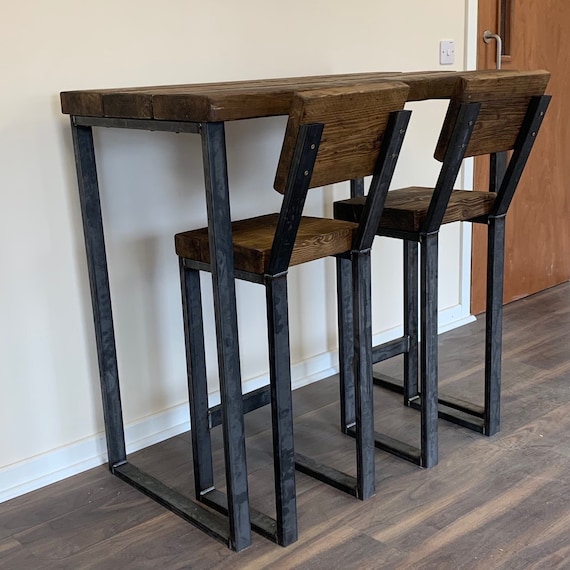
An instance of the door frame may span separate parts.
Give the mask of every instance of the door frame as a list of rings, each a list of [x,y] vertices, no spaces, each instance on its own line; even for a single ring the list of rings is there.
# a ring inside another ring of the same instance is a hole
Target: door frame
[[[460,280],[459,303],[462,308],[462,318],[458,324],[463,324],[475,320],[471,313],[471,267],[472,245],[472,225],[468,223],[461,223],[461,229],[460,234],[461,238],[460,255],[461,273]],[[465,26],[464,49],[464,59],[463,64],[464,70],[476,70],[477,66],[478,24],[478,0],[465,0]],[[474,158],[469,158],[464,161],[460,176],[461,188],[467,190],[473,190],[474,172]]]

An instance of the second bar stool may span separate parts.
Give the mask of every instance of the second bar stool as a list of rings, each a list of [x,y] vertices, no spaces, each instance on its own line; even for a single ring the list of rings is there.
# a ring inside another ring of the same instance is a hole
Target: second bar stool
[[[235,277],[263,285],[266,293],[270,370],[270,397],[272,417],[276,520],[251,509],[252,528],[285,547],[297,539],[295,468],[362,499],[367,499],[375,493],[372,397],[372,364],[368,346],[371,342],[370,289],[370,250],[407,125],[410,113],[402,110],[407,98],[408,86],[394,82],[333,88],[296,93],[293,99],[274,187],[284,195],[281,212],[232,223]],[[330,256],[341,256],[351,269],[354,283],[350,296],[355,316],[353,323],[355,406],[357,477],[352,477],[294,453],[287,290],[288,267]],[[207,228],[176,234],[175,243],[180,262],[187,354],[191,428],[196,495],[204,503],[224,513],[227,498],[214,486],[200,292],[199,271],[209,271],[209,241]],[[307,190],[368,175],[373,178],[360,223],[302,216]],[[238,335],[236,330],[226,333]]]
[[[404,353],[404,386],[384,377],[374,378],[381,386],[404,393],[404,403],[421,409],[421,442],[419,450],[380,434],[375,435],[376,446],[426,467],[438,464],[437,430],[438,400],[440,405],[439,416],[491,436],[499,430],[501,355],[503,260],[505,216],[551,98],[543,95],[550,73],[543,71],[470,72],[460,78],[452,97],[434,156],[443,163],[436,188],[410,187],[389,192],[377,231],[378,235],[402,239],[404,243],[404,337],[373,348],[374,363]],[[437,305],[438,285],[438,233],[441,223],[468,221],[489,225],[485,365],[485,403],[482,407],[453,398],[439,399],[437,387],[438,371]],[[491,192],[452,190],[463,157],[502,153],[514,150],[505,173],[498,182],[492,179]],[[347,401],[341,425],[348,433],[353,419],[353,383],[349,369],[341,368],[342,390],[341,398]],[[355,198],[335,203],[335,218],[357,221],[363,210],[364,198]],[[418,386],[418,315],[421,319],[420,382]],[[418,267],[417,242],[421,249],[420,306],[418,306]],[[343,283],[341,287],[348,288],[350,283]]]

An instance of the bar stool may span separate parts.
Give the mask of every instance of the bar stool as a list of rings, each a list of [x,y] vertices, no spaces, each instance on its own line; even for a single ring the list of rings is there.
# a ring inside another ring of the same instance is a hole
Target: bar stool
[[[284,196],[280,213],[237,221],[232,223],[235,277],[265,286],[266,296],[270,373],[276,520],[250,508],[253,529],[284,547],[297,539],[295,467],[361,499],[367,499],[375,493],[372,406],[372,365],[367,347],[371,343],[370,290],[370,249],[411,112],[402,110],[409,90],[405,84],[392,82],[325,89],[296,93],[293,99],[274,186]],[[330,256],[341,256],[354,273],[354,287],[350,294],[354,304],[354,386],[355,392],[357,477],[351,477],[294,452],[287,291],[288,267]],[[176,234],[175,239],[176,252],[179,257],[186,343],[193,457],[196,495],[204,503],[221,512],[226,512],[226,496],[214,486],[210,429],[213,410],[209,410],[205,361],[199,271],[209,271],[209,238],[207,228]],[[301,216],[308,189],[368,175],[374,175],[360,223]],[[257,395],[254,405],[244,405],[244,412],[265,402],[263,395]],[[228,330],[227,334],[237,335],[237,330]]]
[[[544,93],[549,77],[548,71],[525,72],[505,71],[467,74],[461,78],[452,97],[435,153],[435,158],[443,163],[435,188],[411,187],[389,192],[377,231],[378,235],[402,239],[404,248],[404,337],[373,347],[373,363],[404,353],[404,384],[382,375],[375,374],[374,383],[404,394],[404,403],[421,410],[421,441],[419,449],[375,432],[375,446],[425,467],[436,465],[438,461],[437,416],[491,436],[499,430],[500,404],[504,238],[505,217],[550,100]],[[441,223],[468,221],[488,225],[488,259],[485,358],[485,402],[483,407],[454,398],[438,398],[437,296],[438,292],[438,234]],[[504,160],[508,150],[513,150],[504,176],[492,175],[490,192],[452,190],[463,157],[491,154],[494,166]],[[350,367],[341,367],[342,429],[353,435],[354,411],[354,384]],[[334,214],[337,219],[358,221],[363,211],[364,198],[357,197],[335,203]],[[418,242],[421,250],[420,306],[418,306]],[[340,286],[339,300],[351,284],[347,278]],[[421,313],[421,352],[418,348],[418,317]],[[344,360],[350,359],[351,348],[346,344]],[[418,351],[420,366],[418,387]]]

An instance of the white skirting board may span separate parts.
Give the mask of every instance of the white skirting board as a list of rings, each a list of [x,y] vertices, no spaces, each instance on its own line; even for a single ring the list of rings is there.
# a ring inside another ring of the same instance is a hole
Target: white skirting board
[[[6,467],[0,470],[0,503],[105,463],[106,459],[105,437],[103,433],[93,437],[88,438]],[[184,403],[125,426],[125,436],[127,444],[127,452],[131,453],[189,430],[189,421],[188,406]],[[295,365],[292,370],[292,382],[295,389],[330,376],[338,372],[338,354],[334,352],[327,352]],[[444,332],[476,320],[462,306],[458,305],[439,312],[439,331]],[[376,344],[396,338],[403,333],[400,327],[376,335],[372,341]],[[245,382],[244,387],[246,393],[268,384],[268,377],[264,375]],[[219,392],[210,395],[211,406],[219,403]]]

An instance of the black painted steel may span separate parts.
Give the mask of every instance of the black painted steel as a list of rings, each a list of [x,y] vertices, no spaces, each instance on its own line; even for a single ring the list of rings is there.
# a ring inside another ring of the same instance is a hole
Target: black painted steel
[[[504,262],[505,226],[505,216],[496,217],[491,216],[488,222],[487,288],[486,313],[485,362],[485,435],[492,436],[500,430],[500,395],[501,373],[502,337]]]
[[[120,478],[196,527],[230,547],[233,548],[233,543],[228,528],[227,519],[214,512],[208,510],[202,506],[164,484],[128,462],[113,469],[113,473]]]
[[[544,95],[544,96],[532,98],[524,121],[518,136],[512,156],[510,160],[499,190],[491,215],[494,216],[500,216],[506,214],[511,201],[535,141],[539,130],[551,100],[551,96]]]
[[[421,234],[429,234],[439,230],[456,180],[481,106],[481,103],[462,103],[459,108],[455,124],[445,153],[440,172],[428,210],[425,220],[420,231]]]
[[[410,400],[418,395],[419,361],[419,318],[419,279],[418,246],[417,242],[409,240],[403,240],[403,263],[404,270],[403,280],[404,310],[403,326],[404,330],[404,338],[408,339],[408,346],[402,352],[404,356],[404,404],[407,405]]]
[[[72,116],[71,124],[79,191],[89,277],[99,369],[109,466],[112,468],[126,461],[126,454],[116,350],[110,292],[101,208],[92,131],[90,127],[76,126]]]
[[[299,453],[295,453],[295,461],[296,469],[303,473],[329,485],[337,489],[353,496],[358,497],[358,482],[356,478],[336,469],[318,462],[313,459]]]
[[[276,228],[268,265],[267,274],[275,276],[284,272],[288,269],[308,190],[324,126],[323,124],[301,125],[300,127],[292,160],[292,167],[288,175],[284,196]]]
[[[278,543],[284,547],[298,540],[297,521],[293,424],[291,378],[291,366],[289,336],[287,286],[287,274],[282,274],[276,277],[268,276],[266,283],[266,298],[270,371],[274,473]]]
[[[409,350],[410,340],[408,336],[403,336],[373,347],[372,354],[372,359],[373,363],[378,363],[406,352]]]
[[[350,181],[350,192],[351,198],[362,196],[364,196],[365,189],[364,186],[364,178],[357,178],[359,179],[354,179]]]
[[[355,390],[353,378],[354,374],[353,368],[354,363],[353,320],[352,291],[352,260],[350,256],[337,256],[336,260],[337,276],[337,303],[339,351],[341,426],[342,431],[346,433],[347,428],[355,424]]]
[[[243,395],[243,413],[245,414],[270,404],[271,399],[270,386],[267,385]],[[217,405],[209,408],[208,412],[209,420],[209,427],[212,428],[222,424],[221,405]]]
[[[372,366],[371,348],[372,344],[371,327],[371,277],[370,250],[364,251],[352,252],[353,312],[355,394],[357,457],[357,488],[358,498],[366,500],[375,494],[374,430]]]
[[[187,373],[193,457],[195,490],[196,497],[200,497],[202,493],[214,486],[212,451],[208,413],[208,392],[204,342],[204,335],[201,296],[200,276],[198,271],[186,268],[180,261],[180,270],[183,316],[186,352]]]
[[[407,406],[422,393],[421,406],[421,434],[419,451],[406,444],[396,442],[379,434],[375,436],[377,446],[425,467],[435,466],[438,461],[438,441],[437,430],[438,408],[437,383],[437,256],[438,232],[480,109],[480,103],[465,103],[460,105],[438,179],[426,217],[419,232],[382,231],[378,223],[367,228],[361,235],[363,244],[371,243],[369,233],[404,239],[404,337],[372,348],[373,363],[404,353],[404,401]],[[352,221],[357,216],[361,223],[367,212],[367,208],[357,211],[358,206],[351,210],[349,202],[335,204],[335,216]],[[341,399],[350,393],[351,387],[355,380],[352,375],[341,379],[342,390]],[[345,402],[341,403],[343,431],[347,431],[347,419],[352,418]],[[421,268],[420,302],[418,306],[418,241],[420,246],[422,259]],[[423,342],[421,353],[418,348],[418,314],[421,314]],[[341,367],[341,376],[348,373]],[[418,388],[418,375],[421,384]]]
[[[206,123],[201,130],[205,181],[209,239],[219,370],[224,442],[224,450],[230,531],[236,550],[241,550],[251,544],[251,536],[244,428],[244,420],[241,404],[241,381],[237,327],[232,236],[229,198],[224,123]]]
[[[386,198],[410,118],[412,111],[400,111],[391,113],[388,122],[370,186],[361,217],[357,234],[353,244],[353,250],[362,251],[370,249],[379,225]]]
[[[420,302],[421,309],[420,314],[422,337],[422,344],[420,354],[420,390],[422,395],[421,408],[421,466],[428,468],[438,464],[438,432],[437,428],[438,414],[438,301],[437,297],[438,289],[438,232],[424,235],[420,244],[421,259]]]
[[[74,116],[72,119],[73,124],[77,126],[91,126],[96,127],[119,128],[178,133],[191,133],[196,134],[200,133],[201,123],[189,122],[167,121],[156,120],[108,118],[81,116]]]
[[[411,462],[417,465],[421,465],[421,458],[419,449],[417,447],[410,445],[379,432],[374,432],[374,443],[376,448],[390,453],[400,458]],[[347,434],[353,437],[356,437],[356,432],[353,426],[347,430]]]
[[[229,435],[225,438],[227,451],[226,461],[231,454],[231,471],[226,480],[231,493],[230,524],[224,527],[223,520],[127,463],[109,285],[102,220],[91,125],[99,127],[112,127],[176,132],[199,133],[203,127],[196,123],[180,123],[70,117],[75,154],[93,306],[109,462],[112,472],[209,534],[236,550],[241,550],[251,543],[243,430],[239,430],[240,419],[243,428],[241,408],[232,404],[232,387],[241,387],[239,375],[239,360],[235,338],[220,333],[217,338],[223,346],[224,359],[221,367],[231,378],[222,391]],[[225,247],[224,238],[230,237],[225,148],[222,125],[217,124],[203,131],[204,157],[208,209],[213,242],[217,244],[218,250],[211,255],[217,274],[217,287],[214,295],[218,321],[235,317],[235,304],[233,286],[233,251]],[[197,491],[203,491],[212,480],[211,457],[207,419],[207,396],[202,388],[193,392],[202,394],[202,399],[191,401],[192,416],[197,426],[194,443],[195,465],[197,469]],[[196,281],[192,279],[192,271],[186,272],[181,266],[181,277],[185,272],[189,280],[183,279],[183,298],[186,310],[194,316],[185,319],[190,325],[187,333],[196,337],[192,345],[200,346],[201,313],[196,317],[199,308],[189,290],[195,291]],[[199,352],[188,357],[192,368],[192,384],[205,384],[205,368]]]
[[[259,534],[272,541],[278,543],[279,540],[276,521],[267,515],[251,507],[250,508],[250,513],[252,529]],[[201,496],[201,501],[208,506],[227,516],[227,495],[216,489],[212,489]]]

